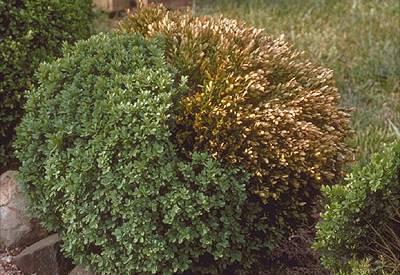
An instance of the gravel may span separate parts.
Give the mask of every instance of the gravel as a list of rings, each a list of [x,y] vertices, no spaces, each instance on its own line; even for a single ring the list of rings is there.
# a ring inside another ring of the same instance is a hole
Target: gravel
[[[0,249],[0,275],[22,275],[23,273],[19,270],[15,264],[13,264],[13,258],[23,249],[19,248],[15,248],[17,249],[9,249],[3,250],[5,249]]]

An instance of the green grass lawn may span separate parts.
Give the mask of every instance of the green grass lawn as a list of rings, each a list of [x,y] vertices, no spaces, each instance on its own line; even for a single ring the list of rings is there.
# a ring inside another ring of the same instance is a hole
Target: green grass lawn
[[[373,152],[380,150],[383,143],[400,137],[400,1],[396,0],[242,0],[220,0],[218,1],[197,1],[196,13],[201,14],[223,15],[227,17],[239,19],[263,29],[274,37],[283,37],[294,44],[297,49],[304,51],[306,56],[317,63],[330,68],[334,71],[342,97],[342,105],[353,109],[352,116],[352,124],[355,131],[354,139],[348,141],[357,147],[356,160],[364,161]]]

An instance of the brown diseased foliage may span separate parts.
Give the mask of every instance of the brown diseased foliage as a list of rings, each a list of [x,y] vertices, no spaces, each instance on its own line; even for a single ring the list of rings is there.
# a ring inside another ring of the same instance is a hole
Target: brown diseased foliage
[[[244,23],[224,18],[204,17],[196,17],[186,12],[171,12],[161,7],[152,7],[140,10],[121,23],[120,32],[139,32],[146,37],[165,36],[167,45],[166,57],[183,75],[188,76],[190,92],[181,99],[177,111],[175,133],[175,142],[185,155],[189,157],[193,151],[206,151],[216,158],[230,164],[243,166],[253,175],[249,189],[250,193],[257,194],[268,208],[281,212],[278,216],[287,216],[290,211],[291,218],[307,218],[313,210],[314,203],[319,195],[320,185],[335,183],[342,175],[342,166],[350,159],[351,151],[344,143],[349,134],[349,114],[338,106],[339,97],[332,71],[313,64],[286,42],[268,36],[261,30],[248,26]]]

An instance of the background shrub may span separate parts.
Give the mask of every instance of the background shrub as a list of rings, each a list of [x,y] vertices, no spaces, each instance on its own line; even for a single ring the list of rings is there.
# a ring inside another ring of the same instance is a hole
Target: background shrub
[[[39,77],[40,85],[28,93],[25,115],[17,131],[16,152],[22,163],[20,170],[20,179],[26,189],[35,215],[40,218],[48,229],[59,231],[64,242],[63,251],[77,263],[87,265],[104,274],[143,274],[154,273],[167,274],[189,270],[201,273],[219,273],[238,263],[250,266],[256,254],[271,244],[270,238],[256,239],[256,233],[268,226],[262,220],[256,226],[258,206],[246,207],[254,204],[247,198],[246,185],[250,175],[238,168],[224,166],[206,153],[193,153],[189,159],[180,159],[170,133],[174,126],[174,102],[186,89],[183,81],[176,77],[176,71],[164,61],[162,39],[146,40],[138,35],[98,35],[65,49],[63,58],[41,66]]]
[[[120,32],[140,32],[148,38],[162,34],[166,37],[166,56],[179,72],[188,76],[189,89],[180,104],[173,136],[175,142],[184,157],[195,151],[204,151],[230,165],[241,165],[252,175],[250,184],[247,189],[250,196],[256,194],[264,204],[264,217],[270,225],[276,225],[283,230],[297,227],[303,223],[309,221],[319,197],[321,184],[335,183],[342,175],[341,170],[351,154],[344,142],[349,133],[348,114],[338,106],[339,96],[330,70],[313,65],[284,41],[267,36],[262,31],[233,20],[209,17],[196,17],[184,12],[171,12],[160,7],[141,10],[133,14],[121,24]]]
[[[317,240],[315,246],[321,252],[323,264],[333,270],[345,270],[351,267],[351,262],[354,258],[358,260],[369,258],[376,261],[382,259],[388,263],[393,259],[400,259],[399,239],[400,225],[400,218],[398,209],[400,208],[400,139],[385,148],[384,152],[375,154],[368,165],[356,165],[343,184],[331,187],[327,186],[323,188],[327,199],[325,211],[322,216],[323,221],[318,224]]]
[[[0,0],[0,109],[0,171],[14,158],[11,148],[11,143],[15,134],[15,127],[22,115],[22,106],[24,102],[24,91],[32,87],[33,75],[40,62],[60,54],[63,41],[72,42],[78,39],[88,37],[90,33],[91,11],[91,0],[74,0],[70,1],[50,0]]]

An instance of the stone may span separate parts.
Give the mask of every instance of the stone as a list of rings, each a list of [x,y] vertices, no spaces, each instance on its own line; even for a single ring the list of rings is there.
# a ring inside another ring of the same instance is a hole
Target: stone
[[[30,217],[27,212],[28,205],[15,178],[17,173],[16,171],[7,171],[0,176],[0,248],[13,248],[19,246],[24,246],[29,245],[38,240],[46,236],[47,232],[39,224],[39,223]]]
[[[94,0],[94,4],[99,8],[107,12],[115,12],[127,9],[131,6],[130,4],[130,0]]]
[[[132,0],[94,0],[94,5],[98,8],[104,11],[109,12],[116,12],[132,8]],[[141,3],[144,6],[155,3],[162,3],[166,8],[171,9],[177,9],[186,8],[192,4],[192,0],[142,0]],[[139,0],[135,0],[135,6],[138,7],[139,5]]]
[[[19,269],[25,274],[48,275],[62,275],[67,274],[72,270],[73,266],[72,262],[63,256],[60,250],[60,239],[58,234],[53,234],[41,240],[26,248],[19,254],[14,258],[14,262]]]
[[[68,274],[71,275],[95,275],[95,273],[91,271],[85,270],[87,269],[81,266],[77,266]]]

